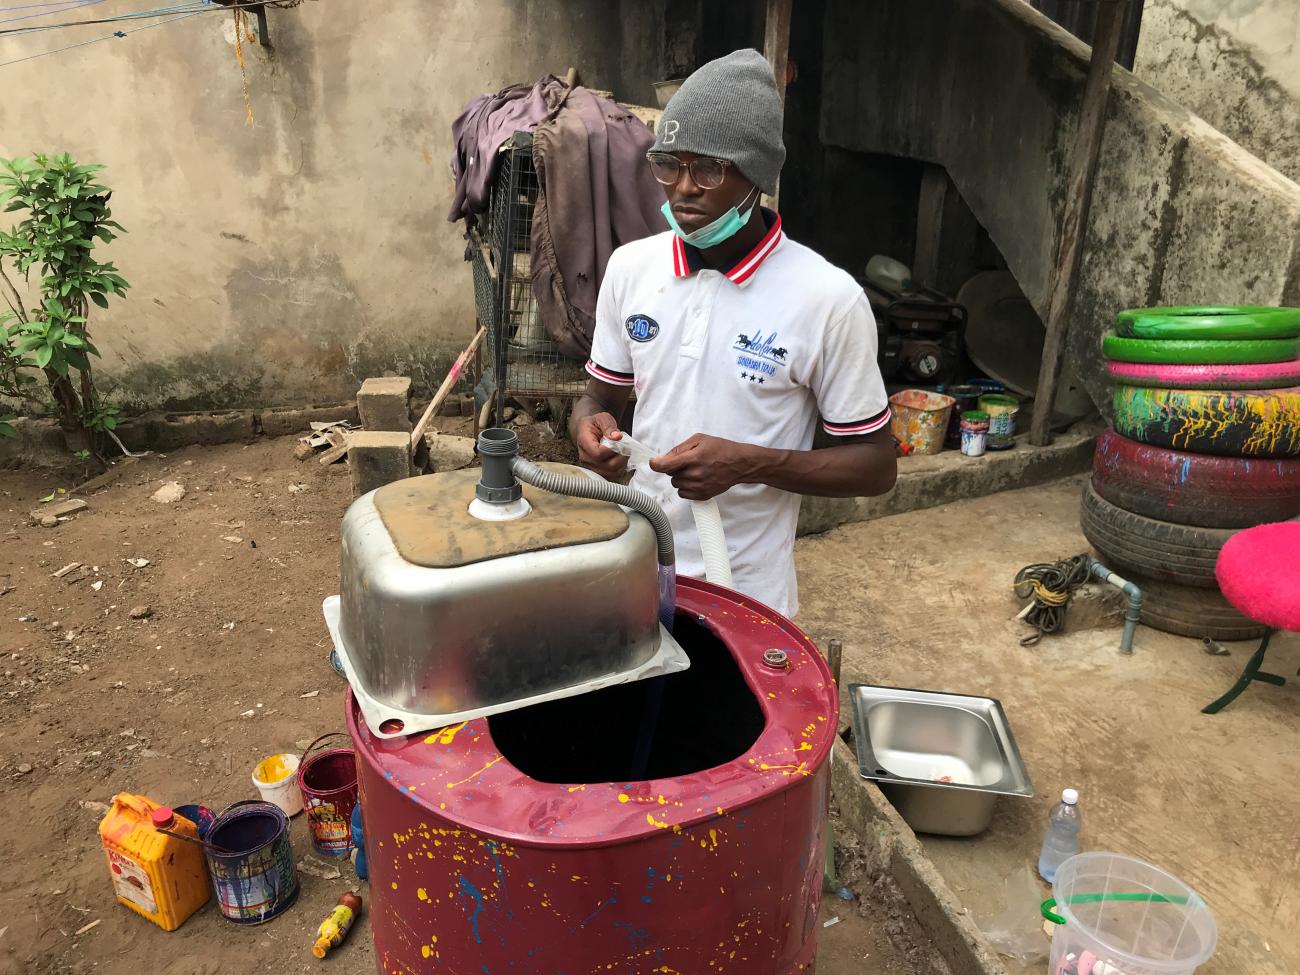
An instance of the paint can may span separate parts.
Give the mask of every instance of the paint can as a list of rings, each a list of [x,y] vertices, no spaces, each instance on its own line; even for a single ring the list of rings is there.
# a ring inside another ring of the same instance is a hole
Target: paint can
[[[960,447],[963,455],[977,457],[984,454],[986,446],[986,440],[990,424],[990,418],[986,412],[978,410],[968,410],[961,415],[960,424]]]
[[[1020,405],[1018,398],[1005,394],[987,394],[980,397],[978,404],[980,409],[989,415],[989,425],[987,445],[989,449],[998,450],[1008,449],[1014,446],[1015,421]]]
[[[352,748],[332,748],[311,755],[312,750],[324,740],[334,737],[348,737],[342,733],[330,733],[319,737],[304,751],[297,773],[297,779],[314,847],[319,854],[335,856],[348,856],[353,848],[350,827],[352,811],[357,802],[358,791],[355,754]]]
[[[961,419],[964,414],[977,408],[979,397],[990,391],[982,387],[969,383],[965,384],[942,386],[937,387],[937,392],[952,397],[956,402],[952,411],[944,443],[945,449],[958,449],[961,444]]]
[[[297,755],[290,753],[281,753],[264,758],[254,767],[251,778],[263,801],[275,804],[291,817],[303,810],[302,796],[296,782],[296,773],[300,763]]]
[[[253,800],[243,800],[232,805],[217,816],[209,831],[204,846],[218,906],[224,918],[238,924],[254,925],[273,919],[290,907],[297,897],[299,886],[289,835],[289,817],[275,804]]]
[[[175,813],[189,820],[195,824],[200,839],[206,838],[216,818],[216,813],[208,807],[200,804],[185,804],[174,808]]]

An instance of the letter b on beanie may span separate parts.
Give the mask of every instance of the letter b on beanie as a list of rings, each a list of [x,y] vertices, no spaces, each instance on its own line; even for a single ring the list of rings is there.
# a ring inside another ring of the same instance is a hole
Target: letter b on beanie
[[[664,110],[652,152],[688,152],[730,160],[760,190],[769,194],[774,190],[786,155],[782,137],[783,109],[771,66],[756,49],[739,50],[703,65],[685,80]]]

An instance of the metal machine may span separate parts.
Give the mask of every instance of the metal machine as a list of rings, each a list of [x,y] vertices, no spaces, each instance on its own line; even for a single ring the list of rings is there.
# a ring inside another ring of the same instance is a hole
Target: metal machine
[[[868,263],[864,287],[877,321],[879,349],[878,360],[885,381],[900,380],[930,386],[951,382],[960,371],[963,355],[963,334],[967,318],[966,308],[943,294],[912,281],[910,270],[898,262],[877,255]]]

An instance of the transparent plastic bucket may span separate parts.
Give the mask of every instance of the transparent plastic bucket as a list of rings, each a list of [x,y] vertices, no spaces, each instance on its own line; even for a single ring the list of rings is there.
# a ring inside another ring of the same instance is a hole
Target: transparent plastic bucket
[[[1055,907],[1049,912],[1051,901],[1044,903],[1043,914],[1058,922],[1052,941],[1048,975],[1190,975],[1213,954],[1217,941],[1217,926],[1212,912],[1196,892],[1173,875],[1137,859],[1113,853],[1095,852],[1072,856],[1059,867],[1053,886]]]

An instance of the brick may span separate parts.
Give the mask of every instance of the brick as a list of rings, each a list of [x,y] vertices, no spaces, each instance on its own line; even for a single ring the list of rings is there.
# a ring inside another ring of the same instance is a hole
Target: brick
[[[381,377],[365,379],[357,396],[357,405],[363,429],[369,431],[411,431],[413,427],[410,408],[412,381],[406,377]]]
[[[381,431],[359,431],[350,436],[348,457],[350,466],[354,498],[384,485],[411,476],[410,436],[406,433]]]

